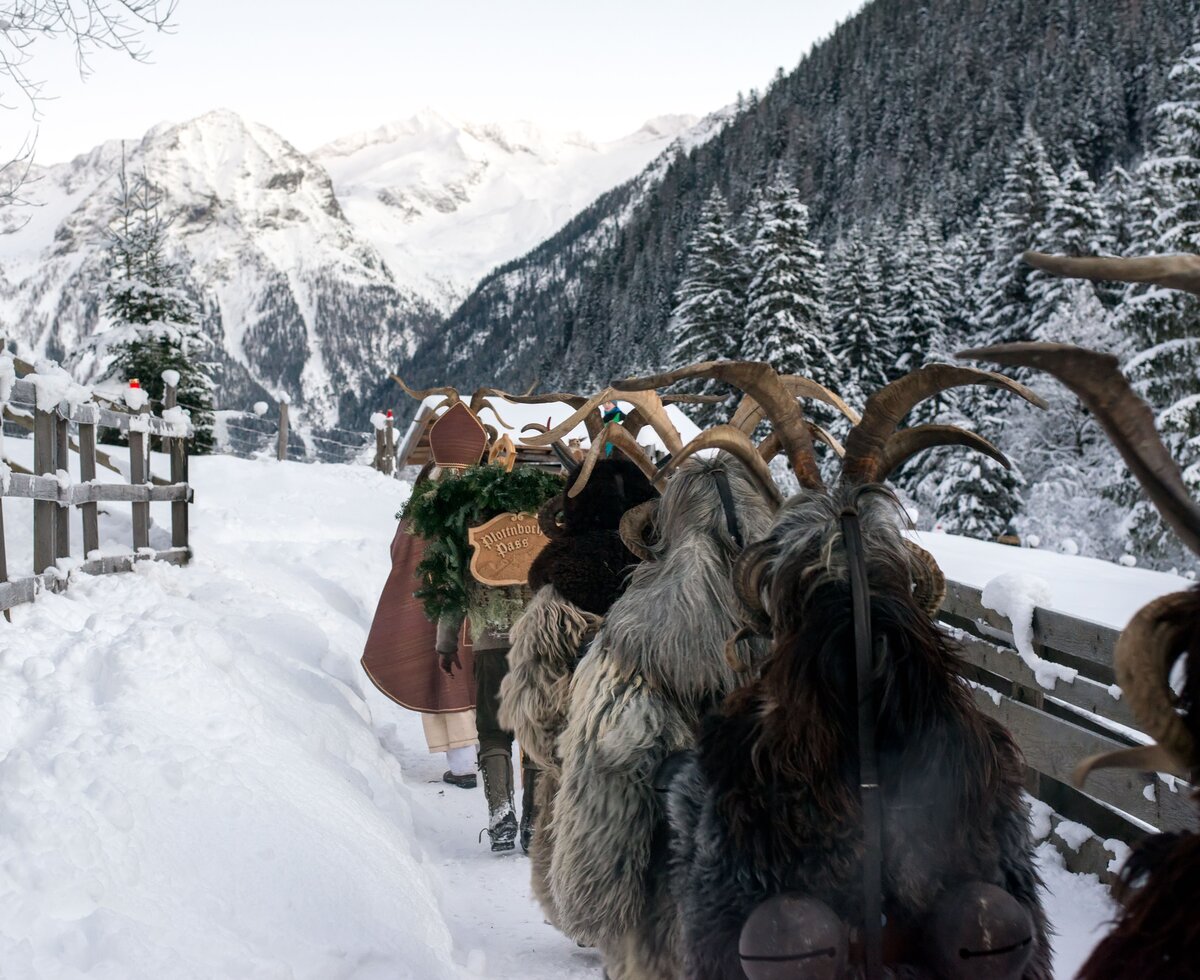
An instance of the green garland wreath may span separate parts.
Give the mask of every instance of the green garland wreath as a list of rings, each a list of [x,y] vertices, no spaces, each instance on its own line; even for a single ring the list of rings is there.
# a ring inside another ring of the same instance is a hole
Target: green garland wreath
[[[564,489],[564,477],[535,466],[518,467],[509,472],[498,466],[473,466],[459,473],[446,472],[440,480],[424,484],[413,493],[397,517],[409,520],[411,532],[425,540],[426,546],[423,559],[416,568],[416,575],[425,584],[413,594],[422,602],[428,617],[435,622],[443,616],[466,616],[472,607],[472,581],[469,571],[470,553],[467,530],[505,512],[537,512],[542,504]]]

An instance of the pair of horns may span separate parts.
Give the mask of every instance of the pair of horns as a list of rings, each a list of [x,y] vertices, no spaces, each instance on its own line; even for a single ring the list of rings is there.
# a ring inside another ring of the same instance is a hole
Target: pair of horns
[[[1012,366],[1030,367],[1050,373],[1076,394],[1096,418],[1160,514],[1190,550],[1200,556],[1200,507],[1191,499],[1179,469],[1156,430],[1152,409],[1131,389],[1114,356],[1066,344],[1018,343],[964,351],[957,356]],[[1080,783],[1094,767],[1123,766],[1185,774],[1200,765],[1200,750],[1176,708],[1177,700],[1167,681],[1171,667],[1199,628],[1200,600],[1193,591],[1163,596],[1141,609],[1119,637],[1114,653],[1115,673],[1137,719],[1158,744],[1086,759],[1075,774]],[[1072,258],[1027,252],[1023,258],[1034,266],[1057,275],[1102,280],[1152,283],[1200,295],[1200,257],[1183,255],[1128,259],[1106,258]]]
[[[832,437],[805,419],[798,398],[807,396],[836,408],[854,424],[845,445],[841,481],[851,485],[881,482],[916,453],[940,445],[961,445],[979,451],[1009,467],[1009,462],[995,446],[977,434],[952,425],[924,425],[898,430],[899,423],[917,404],[949,388],[975,383],[1007,390],[1044,409],[1045,402],[1025,386],[996,373],[948,364],[935,364],[916,369],[872,395],[860,419],[834,392],[808,379],[779,374],[763,362],[732,361],[702,363],[651,376],[613,383],[620,391],[635,391],[664,386],[686,378],[706,377],[724,381],[741,389],[746,396],[730,423],[706,431],[673,456],[663,476],[679,466],[691,453],[710,448],[724,449],[741,460],[766,496],[777,504],[781,497],[764,461],[782,449],[803,487],[813,490],[825,490],[814,451],[814,437],[823,440],[841,454],[841,446]],[[747,435],[765,417],[773,424],[773,434],[757,449]]]

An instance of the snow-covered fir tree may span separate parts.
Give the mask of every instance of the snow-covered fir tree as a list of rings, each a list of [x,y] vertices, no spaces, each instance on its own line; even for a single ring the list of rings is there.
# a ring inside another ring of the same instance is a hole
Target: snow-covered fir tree
[[[1133,384],[1156,412],[1158,427],[1192,494],[1200,496],[1200,301],[1179,291],[1131,286],[1123,305],[1120,326],[1136,352],[1124,366]],[[1148,241],[1135,243],[1139,253],[1200,252],[1200,41],[1190,44],[1169,74],[1170,90],[1155,114],[1158,127],[1151,152],[1138,171],[1148,203],[1141,205],[1153,215]],[[1177,539],[1142,496],[1131,476],[1126,476],[1116,497],[1131,508],[1127,526],[1134,550],[1163,562],[1185,558]]]
[[[162,193],[144,172],[128,176],[122,164],[114,199],[108,258],[110,275],[105,292],[105,311],[111,322],[110,328],[97,337],[104,347],[92,352],[95,357],[108,361],[104,376],[128,383],[135,378],[155,402],[161,403],[165,390],[164,372],[178,374],[177,400],[191,415],[195,433],[193,452],[205,453],[213,448],[212,413],[212,378],[201,356],[204,346],[198,327],[198,307],[185,290],[182,272],[166,255],[166,232],[171,220],[161,215]]]
[[[839,358],[840,374],[835,386],[845,401],[861,411],[868,396],[888,382],[896,359],[884,319],[884,294],[876,256],[858,234],[853,234],[831,253],[830,264],[829,312],[832,329],[831,346]]]
[[[778,178],[768,187],[754,213],[755,234],[749,249],[750,280],[747,297],[747,317],[744,357],[768,361],[780,372],[807,376],[822,383],[835,384],[839,373],[838,359],[830,347],[824,259],[821,249],[808,237],[808,211],[795,188]]]
[[[736,358],[741,355],[746,316],[745,312],[748,272],[741,246],[732,229],[727,204],[719,189],[714,189],[705,203],[698,225],[688,242],[684,276],[676,295],[676,302],[668,327],[670,338],[670,364],[681,365],[702,361]],[[703,427],[726,420],[732,414],[734,397],[727,385],[710,381],[695,390],[729,395],[726,404],[696,406],[691,415]]]
[[[992,208],[990,256],[981,278],[986,287],[979,312],[979,325],[989,343],[1003,343],[1030,339],[1029,313],[1032,304],[1028,289],[1032,270],[1020,260],[1021,253],[1038,241],[1043,232],[1052,202],[1058,191],[1058,181],[1041,138],[1028,126],[1011,153],[999,192]]]
[[[945,251],[943,239],[931,216],[924,215],[905,223],[895,240],[895,257],[886,286],[886,329],[896,356],[889,373],[889,381],[932,360],[945,360],[948,356],[946,330],[960,301],[952,264]]]

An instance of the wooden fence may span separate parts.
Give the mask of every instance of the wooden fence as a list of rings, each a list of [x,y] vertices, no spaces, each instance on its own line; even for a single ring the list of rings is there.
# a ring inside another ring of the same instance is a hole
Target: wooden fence
[[[93,401],[77,405],[63,403],[49,410],[39,407],[37,386],[28,380],[16,380],[3,419],[33,431],[34,467],[29,472],[6,460],[10,473],[0,483],[0,609],[6,613],[14,605],[32,601],[40,590],[62,591],[68,584],[57,563],[71,556],[71,507],[77,508],[81,515],[84,561],[78,568],[87,573],[104,574],[129,570],[137,560],[156,560],[185,565],[190,556],[188,522],[192,491],[188,484],[187,436],[193,434],[189,424],[181,436],[181,425],[144,410],[140,413],[117,411]],[[3,498],[30,498],[33,502],[33,576],[9,580],[3,521]],[[99,557],[99,504],[105,502],[130,503],[132,518],[132,555]],[[97,464],[121,472],[110,456],[97,448],[97,428],[116,429],[127,436],[130,463],[128,484],[97,482]],[[150,546],[150,503],[171,502],[171,547],[157,551]],[[154,478],[149,471],[149,437],[160,437],[170,460],[170,481]],[[79,482],[70,480],[70,453],[78,454]],[[175,406],[175,390],[167,388],[165,408]]]
[[[1092,754],[1144,743],[1148,738],[1137,739],[1137,722],[1114,682],[1113,651],[1119,630],[1045,609],[1036,608],[1033,619],[1034,650],[1042,659],[1079,671],[1072,683],[1059,678],[1052,689],[1042,686],[1015,648],[1008,620],[982,605],[980,589],[950,581],[940,617],[945,624],[960,631],[967,667],[977,706],[1010,729],[1026,757],[1028,791],[1053,809],[1051,841],[1058,847],[1069,870],[1094,873],[1107,883],[1113,880],[1121,849],[1104,846],[1111,839],[1129,845],[1155,830],[1194,829],[1197,814],[1188,784],[1153,774],[1111,768],[1092,772],[1083,792],[1071,786],[1071,773],[1081,760]],[[1095,835],[1082,841],[1068,829],[1062,836],[1056,832],[1062,819],[1089,827]]]

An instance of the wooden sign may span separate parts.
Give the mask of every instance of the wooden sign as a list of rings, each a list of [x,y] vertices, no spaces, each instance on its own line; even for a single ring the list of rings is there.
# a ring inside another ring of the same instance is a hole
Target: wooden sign
[[[471,575],[482,584],[492,586],[520,585],[527,584],[530,566],[549,540],[542,532],[536,515],[527,513],[506,513],[497,516],[480,526],[468,529],[468,540],[473,552],[470,564]]]

